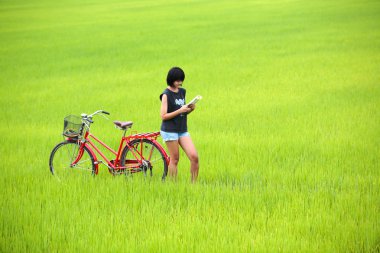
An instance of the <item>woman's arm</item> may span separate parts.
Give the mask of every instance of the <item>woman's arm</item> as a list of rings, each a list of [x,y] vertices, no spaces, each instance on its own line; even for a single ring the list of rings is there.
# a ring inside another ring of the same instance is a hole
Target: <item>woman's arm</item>
[[[168,109],[167,103],[168,103],[166,94],[163,94],[162,97],[162,101],[160,113],[162,120],[169,120],[177,116],[182,113],[190,112],[191,108],[186,107],[188,106],[183,106],[179,109],[170,113],[167,113],[167,107]]]

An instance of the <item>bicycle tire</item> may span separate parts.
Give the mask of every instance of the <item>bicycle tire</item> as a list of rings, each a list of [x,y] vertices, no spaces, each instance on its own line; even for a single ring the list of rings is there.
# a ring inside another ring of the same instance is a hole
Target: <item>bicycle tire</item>
[[[140,168],[144,175],[149,174],[151,178],[161,178],[162,181],[164,181],[167,175],[168,169],[168,165],[166,161],[164,153],[159,149],[158,145],[149,139],[138,139],[134,139],[128,144],[133,147],[140,152],[141,150],[141,140],[144,146],[143,145],[142,157],[150,159],[145,159],[148,163],[147,168]],[[126,145],[122,151],[121,158],[121,166],[126,166],[127,160],[131,161],[136,159],[130,151]],[[125,172],[128,173],[129,169],[126,169]],[[153,153],[147,153],[151,151]],[[145,155],[148,154],[148,157]]]
[[[96,175],[96,170],[94,162],[95,160],[91,154],[87,147],[84,147],[82,156],[75,166],[71,166],[71,164],[76,158],[79,150],[79,146],[78,142],[74,141],[65,141],[56,145],[53,149],[50,155],[49,164],[50,172],[60,180],[69,177],[74,174],[82,174],[86,175],[90,174],[92,175]]]

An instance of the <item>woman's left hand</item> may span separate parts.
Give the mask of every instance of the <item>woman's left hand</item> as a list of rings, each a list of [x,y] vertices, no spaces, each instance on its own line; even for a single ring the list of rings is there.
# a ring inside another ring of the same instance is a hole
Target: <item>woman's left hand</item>
[[[195,104],[191,104],[188,106],[191,110],[191,111],[195,110]]]

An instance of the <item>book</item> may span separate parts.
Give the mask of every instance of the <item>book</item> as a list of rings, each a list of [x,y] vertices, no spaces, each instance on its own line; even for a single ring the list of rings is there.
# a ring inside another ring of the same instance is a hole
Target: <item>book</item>
[[[202,96],[198,95],[197,96],[193,98],[190,102],[185,105],[188,106],[191,104],[195,104],[200,100],[202,99]]]

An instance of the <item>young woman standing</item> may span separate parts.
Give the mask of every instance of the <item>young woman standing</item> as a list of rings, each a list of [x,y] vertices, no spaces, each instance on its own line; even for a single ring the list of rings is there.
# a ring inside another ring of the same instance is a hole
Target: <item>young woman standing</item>
[[[186,90],[181,87],[185,78],[185,73],[180,67],[174,67],[169,70],[167,77],[167,88],[160,94],[161,106],[160,114],[162,121],[160,133],[167,146],[170,157],[170,161],[168,169],[169,171],[169,175],[176,180],[177,174],[177,167],[179,160],[179,145],[183,149],[190,161],[191,165],[190,171],[191,173],[191,181],[194,182],[197,180],[199,168],[199,161],[197,151],[192,141],[189,133],[187,130],[187,115],[195,110],[195,105],[186,106],[185,100]]]

